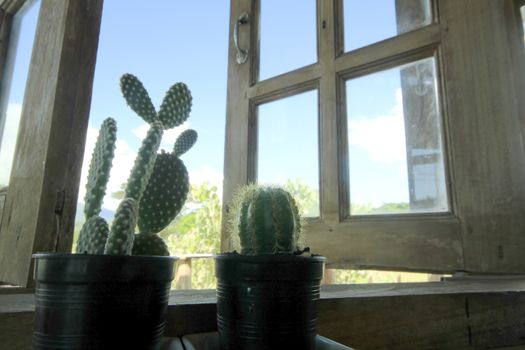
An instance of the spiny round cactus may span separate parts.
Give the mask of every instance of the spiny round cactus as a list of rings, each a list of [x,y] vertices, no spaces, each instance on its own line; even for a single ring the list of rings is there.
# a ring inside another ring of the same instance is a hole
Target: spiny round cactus
[[[175,156],[179,157],[183,154],[187,152],[195,143],[197,141],[198,135],[196,131],[192,129],[188,129],[181,133],[177,139],[175,143],[173,152]]]
[[[159,109],[158,116],[159,119],[163,124],[166,129],[169,129],[182,124],[189,116],[192,104],[192,98],[191,93],[187,86],[183,83],[176,83],[168,90]]]
[[[139,213],[138,224],[140,232],[159,232],[165,228],[175,217],[179,212],[184,204],[189,190],[189,177],[184,163],[177,157],[173,154],[163,152],[157,156],[157,158],[153,172],[145,191],[139,204]]]
[[[132,250],[134,236],[134,231],[136,224],[138,206],[136,200],[132,198],[124,198],[117,209],[105,247],[104,252],[105,254],[118,255],[130,255]]]
[[[76,253],[98,254],[104,254],[104,249],[109,232],[109,228],[106,220],[99,216],[91,216],[85,223],[80,231],[78,239]]]
[[[163,239],[154,233],[142,233],[135,235],[132,251],[132,255],[148,255],[169,256],[170,254],[167,246]]]
[[[299,250],[298,243],[301,230],[301,220],[296,203],[291,194],[280,187],[249,185],[237,193],[232,207],[230,221],[232,234],[238,234],[241,246],[241,254],[252,255],[275,253],[293,253]]]
[[[147,91],[140,80],[132,74],[124,74],[120,80],[120,84],[121,90],[126,101],[130,108],[143,118],[143,120],[150,124],[158,120],[156,111]]]
[[[110,171],[114,154],[116,139],[116,131],[117,129],[115,120],[111,118],[107,118],[102,123],[92,155],[90,163],[84,201],[85,204],[84,211],[86,219],[99,214],[101,210],[103,199],[105,195],[107,183],[109,179]]]
[[[161,141],[163,130],[162,124],[159,122],[154,122],[150,128],[145,139],[144,139],[127,182],[125,193],[125,198],[134,198],[138,203],[142,195],[152,173],[156,158],[158,149]]]

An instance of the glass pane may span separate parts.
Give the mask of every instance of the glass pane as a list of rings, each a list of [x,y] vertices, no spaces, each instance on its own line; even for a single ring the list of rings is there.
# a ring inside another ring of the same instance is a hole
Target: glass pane
[[[404,33],[417,29],[430,24],[432,20],[431,4],[430,0],[376,0],[372,1],[362,0],[344,0],[343,6],[344,24],[344,43],[345,51],[351,51],[395,36]]]
[[[258,182],[264,184],[281,184],[293,194],[301,208],[303,217],[319,217],[319,185],[318,140],[318,92],[314,90],[272,102],[263,104],[258,107]]]
[[[262,80],[317,62],[316,0],[289,0],[285,1],[273,0],[261,0],[260,29],[260,67],[259,79]]]
[[[522,21],[524,33],[525,33],[525,9],[525,5],[521,7],[520,10]],[[525,34],[524,35],[524,43],[525,41]]]
[[[350,214],[355,215],[426,212],[443,212],[448,210],[448,205],[445,176],[441,118],[438,103],[435,61],[432,57],[412,63],[347,81],[346,86],[349,158],[350,196]]]
[[[40,5],[40,1],[27,6],[16,14],[13,23],[7,60],[5,70],[5,76],[2,82],[1,100],[0,131],[0,188],[8,185],[9,181],[20,119],[25,88],[31,56],[37,22]]]

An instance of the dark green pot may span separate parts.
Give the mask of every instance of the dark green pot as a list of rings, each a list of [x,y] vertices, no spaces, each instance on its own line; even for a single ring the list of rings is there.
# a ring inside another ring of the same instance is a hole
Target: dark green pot
[[[177,258],[173,257],[147,256],[123,256],[76,254],[35,254],[35,279],[36,283],[35,300],[36,305],[33,338],[33,349],[157,349],[161,339],[171,283],[174,277],[174,264]]]
[[[315,349],[315,339],[317,332],[317,303],[320,293],[320,284],[323,274],[325,258],[318,256],[311,257],[287,254],[251,256],[245,256],[233,253],[215,256],[217,284],[217,319],[220,345],[222,350],[239,349],[261,350],[266,349]]]

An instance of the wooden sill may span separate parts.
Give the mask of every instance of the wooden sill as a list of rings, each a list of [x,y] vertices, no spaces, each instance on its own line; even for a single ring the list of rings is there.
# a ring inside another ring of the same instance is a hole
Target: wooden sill
[[[323,286],[319,309],[319,334],[357,349],[406,349],[493,349],[498,348],[525,349],[525,331],[525,279],[521,278],[487,279],[401,284],[337,285]],[[216,299],[214,290],[182,290],[171,293],[165,336],[171,337],[216,330]],[[16,294],[0,294],[0,347],[12,349],[30,349],[30,341],[34,308],[33,295],[26,293]]]

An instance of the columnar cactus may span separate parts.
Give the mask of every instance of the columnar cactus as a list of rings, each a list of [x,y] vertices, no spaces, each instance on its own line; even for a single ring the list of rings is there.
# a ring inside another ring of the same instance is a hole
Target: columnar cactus
[[[189,179],[185,165],[179,157],[192,147],[197,139],[197,133],[193,130],[187,130],[179,136],[171,153],[162,152],[157,154],[163,131],[182,124],[189,116],[192,98],[189,90],[184,83],[176,83],[168,91],[157,113],[145,88],[138,78],[130,74],[124,74],[121,79],[121,90],[128,105],[151,126],[142,144],[127,182],[124,199],[117,210],[110,231],[105,220],[99,216],[111,164],[116,136],[116,125],[113,119],[109,119],[103,122],[91,164],[86,196],[86,222],[81,230],[77,247],[77,253],[102,254],[169,255],[168,248],[158,233],[166,227],[181,210],[189,191]],[[140,230],[139,234],[134,233],[137,222]]]
[[[116,122],[112,118],[108,118],[102,123],[92,156],[88,174],[88,178],[86,186],[86,192],[84,200],[85,203],[84,212],[87,219],[100,213],[103,199],[105,195],[106,187],[108,181],[113,158],[116,140]]]
[[[293,253],[299,250],[299,239],[301,231],[301,220],[297,206],[294,199],[290,193],[279,187],[250,185],[237,192],[231,212],[230,224],[232,233],[239,236],[241,248],[241,254],[252,255],[278,253]]]

